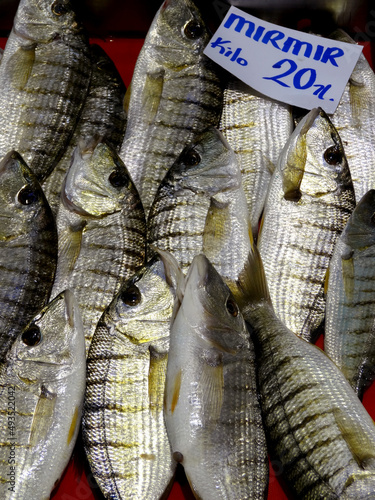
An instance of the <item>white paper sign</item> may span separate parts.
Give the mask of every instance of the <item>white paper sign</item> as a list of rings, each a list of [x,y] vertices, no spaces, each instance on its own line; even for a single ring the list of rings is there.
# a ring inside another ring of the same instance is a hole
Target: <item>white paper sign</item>
[[[306,109],[321,107],[330,114],[335,111],[347,82],[362,51],[361,46],[328,39],[278,26],[250,15],[235,7],[231,7],[219,28],[205,49],[204,53],[222,67],[256,90],[274,99]]]

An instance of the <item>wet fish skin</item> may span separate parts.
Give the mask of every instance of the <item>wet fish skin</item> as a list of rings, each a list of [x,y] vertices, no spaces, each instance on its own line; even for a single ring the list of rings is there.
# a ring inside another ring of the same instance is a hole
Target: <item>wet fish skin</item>
[[[204,132],[191,144],[187,146],[166,175],[158,190],[147,221],[148,248],[154,247],[171,252],[177,260],[183,271],[187,270],[196,254],[203,252],[229,284],[236,279],[243,266],[250,248],[250,228],[246,202],[241,182],[241,174],[234,153],[220,132],[216,129],[211,127]]]
[[[355,205],[354,191],[342,143],[339,136],[324,111],[316,109],[309,112],[300,122],[280,155],[278,166],[271,180],[262,220],[258,244],[264,265],[274,309],[279,318],[296,334],[308,340],[314,341],[315,331],[323,320],[325,307],[324,290],[324,281],[334,246],[348,219]]]
[[[163,402],[166,365],[169,347],[169,331],[175,292],[166,282],[163,263],[156,257],[124,284],[101,318],[91,344],[87,362],[87,385],[83,421],[83,435],[85,448],[93,474],[106,498],[159,499],[172,481],[177,463],[173,460],[164,422]]]
[[[256,385],[253,347],[242,316],[229,289],[224,283],[217,272],[204,255],[200,254],[194,258],[185,283],[182,301],[171,327],[170,353],[168,357],[165,397],[165,418],[174,458],[183,465],[190,484],[197,498],[214,499],[267,498],[268,468],[266,442],[261,417]]]
[[[41,182],[47,177],[61,156],[73,131],[88,89],[91,71],[91,66],[87,39],[68,1],[55,2],[50,0],[21,0],[14,21],[13,28],[9,36],[0,65],[0,83],[2,90],[0,97],[0,158],[13,149],[19,152]]]
[[[370,190],[358,203],[337,243],[330,263],[327,296],[324,346],[327,354],[343,372],[360,398],[375,378],[375,345],[374,332],[375,298],[375,287],[372,283],[375,279],[373,260],[375,256],[375,228],[374,224],[375,202],[375,190]]]
[[[222,82],[215,65],[202,53],[210,38],[210,36],[197,8],[191,0],[171,0],[163,2],[152,23],[137,61],[132,80],[125,100],[128,112],[128,124],[120,155],[129,170],[141,197],[147,215],[158,187],[164,176],[185,145],[209,126],[218,126],[222,103]]]
[[[298,337],[279,320],[272,307],[259,254],[256,248],[250,256],[248,268],[241,279],[239,305],[242,310],[255,345],[257,373],[262,411],[271,458],[277,461],[284,477],[296,498],[301,499],[363,499],[372,497],[375,485],[375,436],[374,423],[340,370],[318,347]]]
[[[375,139],[375,74],[362,52],[348,81],[335,113],[329,117],[336,128],[344,145],[355,191],[356,199],[360,200],[368,190],[375,188]],[[329,38],[349,43],[356,43],[349,35],[342,30],[336,30]]]
[[[113,149],[118,150],[122,143],[126,126],[126,116],[123,106],[125,91],[125,86],[113,62],[100,46],[94,44],[89,46],[92,59],[92,75],[88,92],[85,102],[73,135],[62,157],[53,171],[43,184],[44,191],[54,212],[57,213],[63,181],[70,164],[73,151],[82,137],[98,136],[102,141],[106,141]]]
[[[57,230],[54,218],[39,183],[20,155],[13,151],[6,155],[0,163],[0,275],[1,279],[0,296],[0,360],[4,360],[6,353],[17,336],[38,311],[46,304],[52,288],[57,262]]]
[[[223,107],[219,128],[236,154],[241,169],[242,181],[247,201],[254,239],[257,235],[260,217],[263,209],[269,183],[276,166],[279,155],[293,129],[293,121],[290,106],[260,95],[244,83],[233,77],[228,82],[224,90]]]
[[[51,302],[29,323],[13,344],[0,368],[0,444],[0,496],[5,500],[18,500],[29,498],[44,500],[50,497],[52,491],[62,474],[70,458],[78,434],[85,386],[85,351],[83,331],[78,306],[71,292],[66,291]]]
[[[129,278],[145,260],[145,233],[146,227],[144,211],[137,192],[123,163],[116,152],[105,143],[97,142],[97,138],[90,138],[79,143],[66,178],[57,218],[59,241],[58,266],[52,293],[52,297],[68,287],[73,291],[81,309],[87,350],[99,319],[121,285],[122,280]]]

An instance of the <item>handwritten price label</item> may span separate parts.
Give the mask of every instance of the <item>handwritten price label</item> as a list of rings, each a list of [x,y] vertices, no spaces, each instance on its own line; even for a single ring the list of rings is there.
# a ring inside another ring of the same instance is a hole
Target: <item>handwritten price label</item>
[[[308,34],[282,27],[263,21],[232,6],[205,50],[205,54],[221,66],[256,90],[274,99],[303,108],[310,109],[320,106],[328,113],[334,113],[349,78],[362,51],[362,47],[355,44],[350,44]]]

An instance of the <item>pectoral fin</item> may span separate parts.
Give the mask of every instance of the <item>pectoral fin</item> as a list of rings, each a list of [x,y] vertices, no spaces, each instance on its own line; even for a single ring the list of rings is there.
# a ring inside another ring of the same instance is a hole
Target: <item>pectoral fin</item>
[[[53,421],[53,416],[57,395],[48,391],[44,386],[42,386],[40,395],[36,406],[30,431],[29,443],[31,447],[36,446],[39,442],[43,441],[49,432]]]
[[[60,241],[59,242],[60,249],[59,256],[59,271],[64,276],[69,275],[72,271],[79,256],[81,249],[83,230],[87,222],[83,221],[74,226],[69,226],[59,234]]]
[[[220,357],[216,363],[212,363],[210,364],[206,362],[203,365],[203,369],[199,381],[198,392],[200,393],[202,401],[202,413],[207,426],[210,422],[214,423],[217,422],[220,416],[222,407],[224,394],[223,393],[224,382],[223,377],[223,365]]]
[[[19,90],[23,90],[27,84],[32,71],[35,59],[35,45],[28,47],[20,47],[9,59],[6,66],[9,79],[10,83],[12,87]]]
[[[148,388],[150,407],[152,415],[156,416],[155,415],[163,410],[163,404],[165,381],[167,363],[168,355],[160,356],[155,357],[151,352],[150,358],[150,362],[148,380]]]
[[[143,111],[147,117],[149,124],[153,122],[160,105],[164,82],[164,71],[160,71],[155,73],[147,73],[142,96],[142,105]]]

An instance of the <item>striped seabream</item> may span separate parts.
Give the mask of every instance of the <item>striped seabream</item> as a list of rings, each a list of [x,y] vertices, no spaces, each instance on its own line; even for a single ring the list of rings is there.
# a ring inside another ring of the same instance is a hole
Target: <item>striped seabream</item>
[[[250,249],[251,233],[246,201],[241,182],[241,175],[235,155],[218,129],[210,128],[199,136],[196,141],[186,147],[164,178],[158,190],[147,221],[148,245],[172,252],[184,272],[188,269],[195,255],[203,252],[230,286],[242,270]]]
[[[81,137],[91,137],[95,135],[106,141],[110,146],[117,150],[120,148],[125,131],[126,117],[123,107],[123,102],[125,91],[125,86],[113,62],[99,45],[90,45],[90,51],[93,62],[92,67],[92,76],[88,93],[77,126],[64,154],[51,174],[43,184],[43,189],[53,211],[57,212],[64,177],[70,165],[72,154]]]
[[[218,126],[222,103],[222,87],[214,64],[202,53],[210,37],[197,8],[191,0],[166,0],[159,9],[150,28],[137,61],[127,98],[128,106],[128,124],[120,155],[127,167],[139,192],[147,215],[158,187],[167,171],[187,143],[210,125]]]
[[[49,499],[52,491],[59,480],[71,456],[79,430],[85,386],[85,348],[82,324],[78,306],[71,292],[65,291],[48,304],[25,328],[13,344],[0,368],[0,496],[2,500],[44,500]]]
[[[57,263],[57,231],[55,221],[41,187],[35,177],[19,154],[15,152],[9,152],[0,163],[0,279],[1,283],[0,292],[0,360],[4,360],[4,356],[19,333],[42,307],[46,304],[51,291]]]
[[[145,253],[145,218],[143,208],[136,190],[124,165],[114,150],[104,143],[89,139],[79,143],[75,151],[70,169],[65,180],[57,221],[59,244],[57,273],[52,293],[52,297],[68,288],[73,291],[81,309],[87,350],[95,330],[97,322],[119,288],[122,281],[132,275],[137,267],[144,263]]]
[[[165,415],[167,430],[175,460],[182,464],[196,498],[211,500],[265,499],[267,495],[268,477],[267,449],[256,385],[254,349],[241,314],[230,291],[217,272],[204,255],[200,254],[194,258],[185,282],[179,284],[183,297],[176,316],[171,326],[170,352],[168,359],[165,395]]]
[[[294,498],[301,500],[325,500],[330,499],[361,500],[373,498],[375,489],[375,428],[374,423],[341,371],[320,349],[298,337],[277,318],[271,304],[259,254],[255,248],[250,255],[248,269],[241,279],[242,296],[239,301],[244,316],[255,344],[257,375],[263,417],[271,458],[275,462],[292,491]]]
[[[324,347],[327,354],[343,372],[355,391],[362,398],[364,392],[371,384],[375,378],[375,230],[375,190],[370,190],[360,201],[354,210],[341,236],[336,245],[329,268],[329,282],[328,280]]]
[[[91,344],[87,361],[87,385],[83,421],[83,434],[84,444],[92,472],[106,499],[157,499],[161,498],[172,481],[177,463],[173,460],[165,426],[163,405],[166,368],[169,346],[170,322],[174,300],[174,291],[166,282],[163,264],[157,257],[151,261],[121,287],[119,292],[100,320]]]
[[[308,340],[312,340],[316,329],[323,319],[325,307],[324,290],[324,281],[334,246],[348,219],[355,205],[354,191],[342,143],[338,134],[323,110],[313,109],[302,119],[281,153],[277,168],[271,180],[262,220],[258,243],[263,262],[275,313],[294,333]]]
[[[70,2],[60,2],[52,0],[21,0],[14,20],[13,29],[9,35],[0,66],[0,159],[12,149],[18,150],[40,181],[47,177],[63,153],[73,131],[88,90],[91,71],[91,64],[88,47],[88,43],[81,24],[77,21]]]
[[[247,201],[253,234],[256,238],[259,221],[263,208],[269,183],[276,166],[279,155],[281,151],[293,130],[293,123],[290,106],[260,95],[247,85],[232,76],[224,90],[223,109],[219,128],[236,154],[242,176],[242,181]]]

